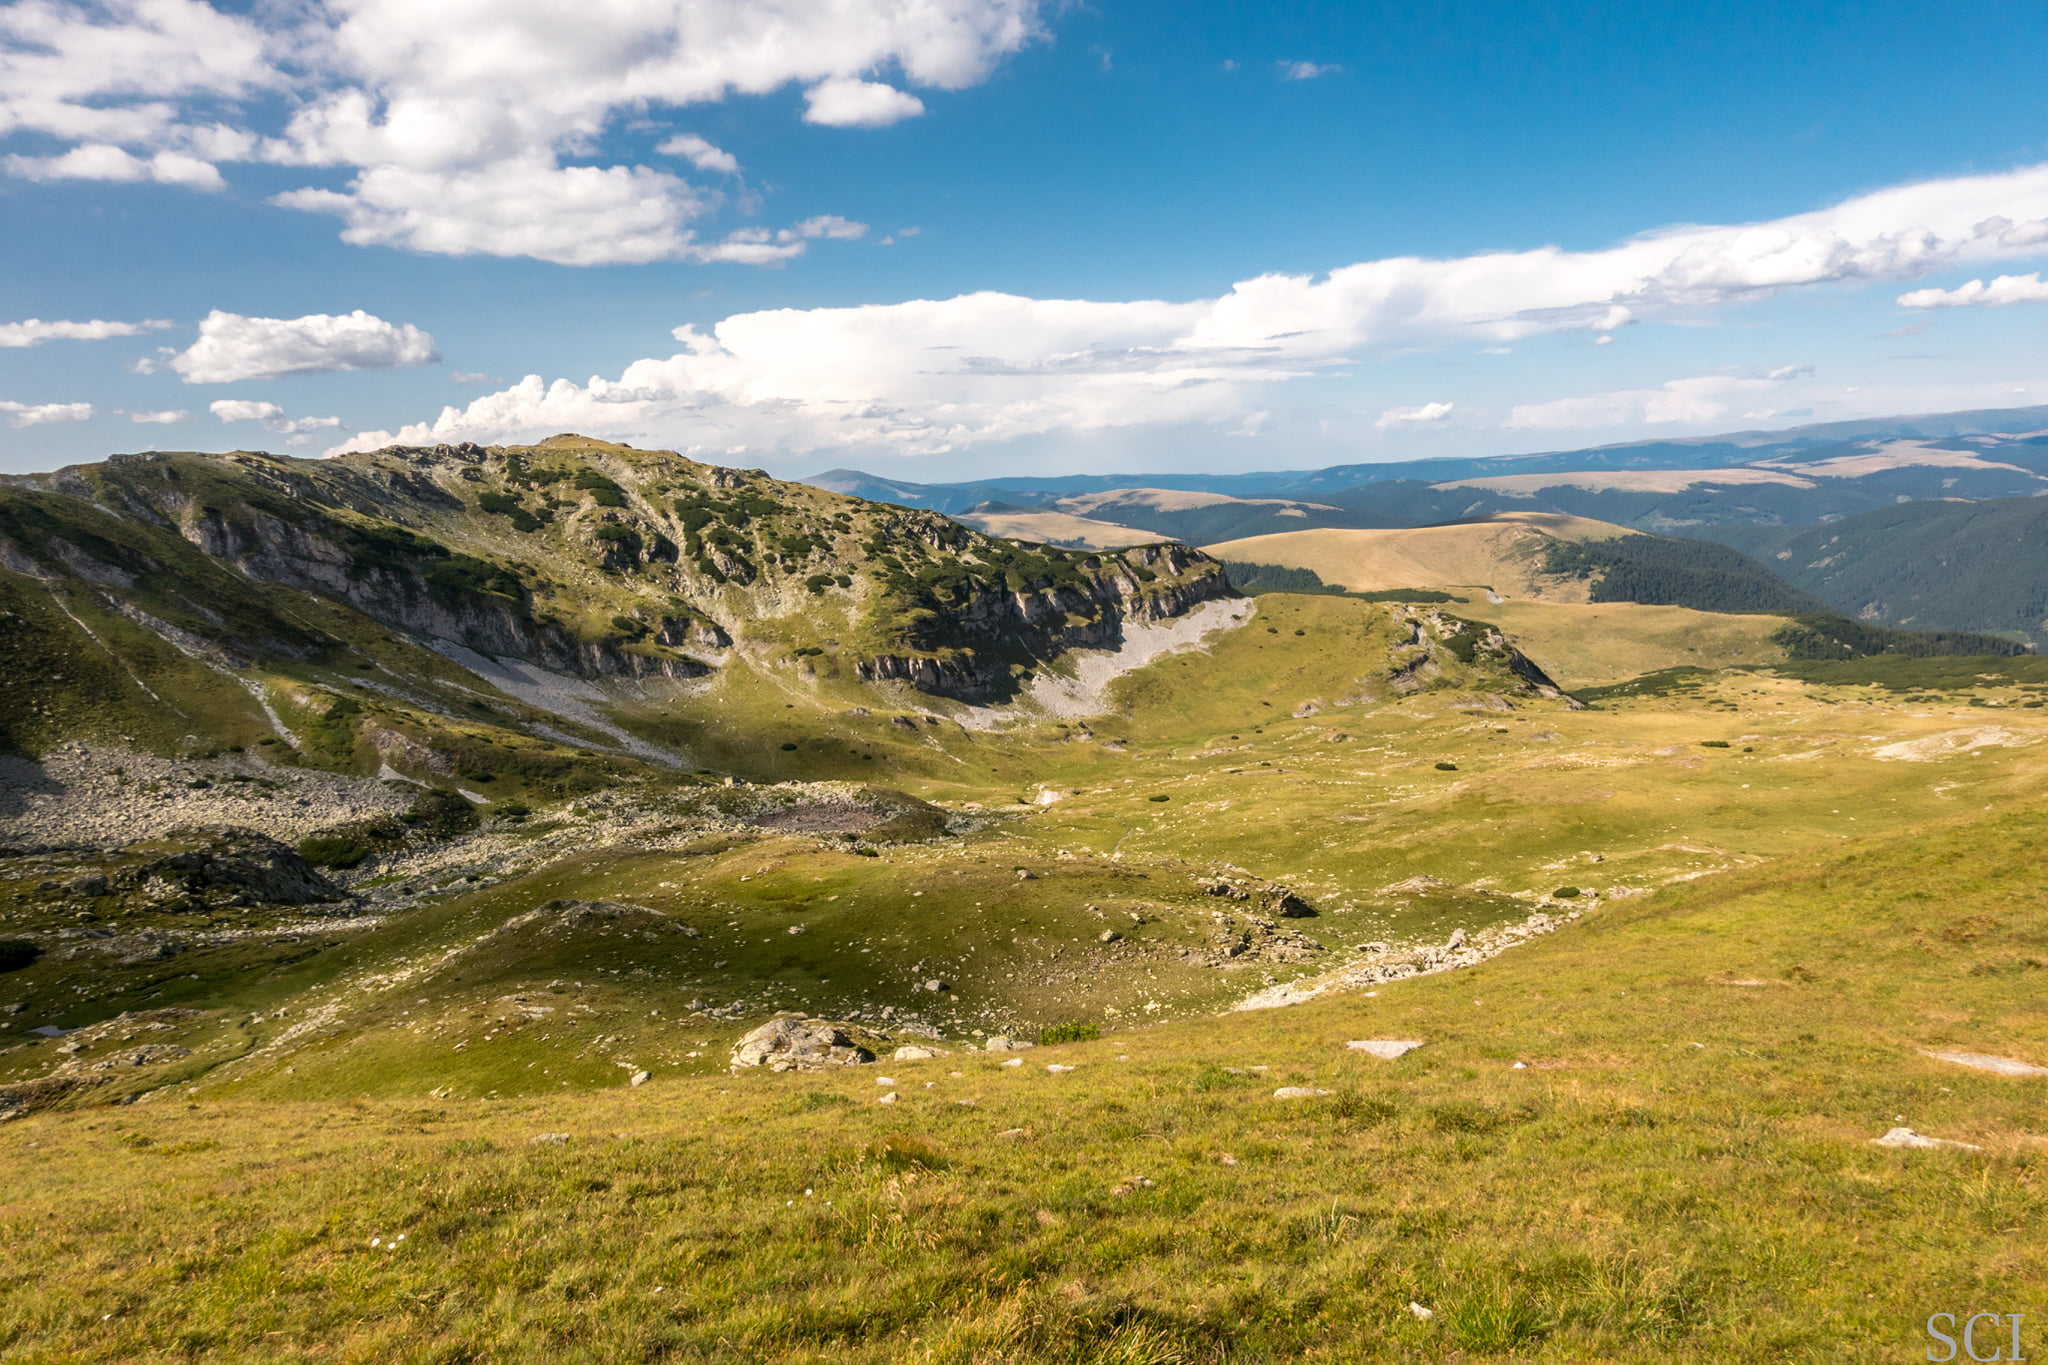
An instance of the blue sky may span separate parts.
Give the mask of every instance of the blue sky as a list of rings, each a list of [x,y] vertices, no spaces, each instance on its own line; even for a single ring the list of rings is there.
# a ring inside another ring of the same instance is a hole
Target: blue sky
[[[2048,20],[2034,5],[1685,6],[1045,5],[1026,0],[612,0],[607,6],[346,0],[284,12],[187,0],[38,1],[0,6],[0,466],[18,472],[139,448],[269,448],[308,454],[397,440],[520,440],[572,428],[792,475],[842,464],[923,479],[1074,470],[1239,469],[1543,449],[1895,412],[2047,403],[2048,93],[2037,76]]]

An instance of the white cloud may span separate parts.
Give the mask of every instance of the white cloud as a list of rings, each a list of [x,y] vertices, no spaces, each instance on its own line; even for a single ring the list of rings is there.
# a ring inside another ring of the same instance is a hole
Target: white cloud
[[[1443,421],[1451,415],[1454,405],[1448,402],[1430,402],[1421,406],[1392,408],[1384,411],[1374,423],[1376,429],[1385,430],[1404,425],[1423,425]]]
[[[127,414],[131,422],[137,424],[159,424],[164,425],[180,423],[190,420],[191,414],[184,410],[161,410],[146,412],[131,412]]]
[[[255,420],[269,421],[282,419],[285,411],[274,403],[256,400],[232,400],[224,399],[209,403],[209,412],[225,423]]]
[[[90,421],[94,414],[93,404],[83,402],[33,405],[10,401],[0,401],[0,413],[6,416],[11,426],[18,429],[39,425]]]
[[[225,184],[216,167],[205,160],[174,151],[161,151],[146,160],[110,144],[85,144],[56,157],[39,158],[11,154],[4,160],[8,173],[19,178],[37,181],[72,179],[130,182],[148,180],[206,190],[222,190]]]
[[[1280,61],[1276,65],[1282,80],[1295,81],[1311,80],[1341,71],[1342,67],[1335,64],[1319,64],[1308,61]]]
[[[855,240],[864,236],[868,230],[867,225],[835,215],[820,215],[806,220],[780,234],[784,238]]]
[[[687,159],[699,170],[712,171],[729,175],[738,173],[741,168],[737,158],[699,135],[686,133],[673,136],[658,145],[655,151],[662,155]]]
[[[480,372],[454,371],[449,374],[450,380],[456,384],[472,386],[492,384],[502,382],[494,376]]]
[[[697,226],[720,202],[664,170],[607,160],[598,149],[618,121],[801,86],[808,122],[873,128],[923,112],[918,96],[872,77],[886,70],[902,85],[956,90],[981,82],[997,64],[1041,35],[1040,0],[617,0],[573,10],[535,0],[479,5],[376,0],[260,5],[249,15],[223,13],[198,0],[19,0],[0,8],[0,137],[36,133],[64,147],[57,155],[11,155],[3,163],[17,177],[160,181],[215,189],[220,165],[248,162],[346,170],[344,185],[289,189],[275,203],[341,218],[346,241],[433,253],[527,255],[568,264],[738,258],[750,254],[697,242]],[[738,160],[696,134],[678,134],[659,148],[705,174],[735,174]]]
[[[528,256],[566,265],[651,262],[687,256],[691,236],[681,224],[701,211],[697,194],[679,178],[644,167],[560,167],[549,157],[533,156],[453,170],[381,166],[363,171],[343,192],[306,188],[272,197],[282,207],[336,214],[347,224],[341,237],[350,244],[391,246],[430,254]]]
[[[793,452],[852,447],[922,455],[1026,435],[1189,423],[1237,427],[1248,413],[1271,408],[1270,388],[1338,370],[1367,354],[1476,343],[1495,349],[1534,335],[1571,331],[1608,336],[1624,325],[1697,320],[1702,313],[1806,286],[1911,277],[1939,265],[2043,250],[2013,223],[2048,223],[2048,166],[1881,191],[1823,210],[1763,224],[1666,228],[1600,250],[1569,252],[1553,247],[1444,259],[1398,257],[1347,265],[1322,276],[1269,274],[1239,282],[1217,297],[1178,302],[1046,300],[991,293],[844,308],[782,309],[728,316],[707,334],[680,328],[681,353],[633,362],[614,380],[528,379],[403,430],[407,442],[526,439],[564,430],[719,449],[734,443]],[[1517,409],[1509,424],[1528,429],[1688,422],[1757,408],[1750,390],[1779,380],[1711,378]],[[712,247],[762,262],[785,258],[803,239],[756,228]],[[382,444],[388,435],[367,432],[352,444]]]
[[[1976,306],[2001,307],[2030,302],[2048,302],[2048,284],[2041,280],[2038,271],[2024,275],[2000,275],[1987,284],[1981,279],[1974,279],[1952,290],[1933,288],[1910,291],[1899,296],[1896,302],[1903,307],[1922,309]]]
[[[20,322],[0,324],[0,350],[31,347],[53,340],[98,340],[139,335],[147,331],[167,328],[173,324],[163,320],[146,320],[136,323],[95,320],[81,322],[58,320],[46,321],[32,318]]]
[[[842,77],[822,82],[806,91],[805,122],[836,127],[883,127],[924,113],[924,105],[917,97],[887,84]]]
[[[266,401],[226,399],[213,401],[208,410],[223,422],[261,421],[268,431],[304,438],[294,440],[291,444],[303,444],[310,439],[305,433],[338,428],[341,424],[339,417],[316,417],[289,419],[278,405]]]
[[[1789,379],[1810,372],[1810,367],[1786,367],[1765,378],[1709,376],[1672,380],[1655,389],[1624,390],[1513,407],[1503,427],[1516,430],[1576,430],[1631,425],[1701,425],[1723,418],[1736,403],[1768,391]],[[1744,411],[1745,418],[1759,421],[1775,414],[1770,409]]]
[[[199,340],[169,362],[186,383],[227,383],[304,373],[412,367],[439,362],[432,336],[410,324],[392,324],[358,309],[346,315],[313,314],[294,319],[251,317],[215,310],[201,322]]]

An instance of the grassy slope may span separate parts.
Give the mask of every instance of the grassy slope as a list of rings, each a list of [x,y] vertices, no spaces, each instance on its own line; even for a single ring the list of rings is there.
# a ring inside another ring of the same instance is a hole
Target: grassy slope
[[[982,832],[859,858],[837,837],[693,832],[687,797],[677,797],[670,833],[611,844],[600,815],[549,806],[529,828],[591,831],[596,847],[479,890],[443,874],[444,899],[372,931],[341,926],[314,941],[197,948],[171,960],[87,972],[55,958],[0,979],[0,1003],[24,1006],[15,1026],[88,1023],[124,1008],[208,1004],[266,1059],[210,1074],[206,1094],[417,1094],[452,1083],[465,1095],[621,1084],[620,1060],[670,1075],[714,1072],[732,1040],[770,1009],[922,1009],[952,1036],[1086,1019],[1111,1027],[1213,1011],[1273,978],[1315,972],[1366,940],[1428,938],[1520,918],[1560,884],[1638,890],[1830,848],[1846,836],[1893,833],[2037,791],[2048,774],[2041,687],[1992,682],[1936,697],[1743,673],[1701,674],[1683,688],[1576,712],[1525,698],[1510,712],[1478,708],[1496,679],[1467,678],[1398,702],[1383,695],[1390,617],[1379,603],[1269,595],[1248,629],[1215,640],[1211,653],[1167,657],[1124,681],[1120,714],[1096,719],[1093,739],[1068,729],[1002,735],[880,725],[931,766],[894,777],[920,795],[1001,817]],[[1322,913],[1291,925],[1332,950],[1309,962],[1190,966],[1178,950],[1210,944],[1218,904],[1201,887],[1230,863],[1296,888]],[[481,1071],[474,1041],[508,996],[560,982],[582,984],[603,1028],[525,1029],[506,1052],[517,1075]],[[561,897],[644,905],[661,921],[477,941],[511,919]],[[73,900],[36,891],[36,875],[0,887],[0,932],[54,933],[75,923]],[[1881,746],[1989,729],[2007,741],[1923,763],[1877,759]],[[38,1074],[57,1059],[49,1041],[0,1057],[0,1080]],[[746,1000],[744,1018],[676,1022],[693,1000],[723,1006]],[[1457,888],[1418,895],[1378,890],[1421,874]],[[191,1069],[123,1075],[123,1089],[145,1089]],[[1017,804],[1043,789],[1063,797],[1043,810]],[[313,1036],[283,1037],[315,1014],[328,1020]],[[937,999],[920,986],[937,976],[956,988]]]
[[[1556,515],[1507,514],[1486,520],[1440,526],[1395,530],[1318,529],[1255,537],[1206,546],[1207,552],[1219,558],[1309,568],[1326,581],[1360,592],[1419,587],[1489,587],[1513,597],[1541,596],[1548,600],[1585,601],[1584,584],[1541,572],[1542,554],[1553,537],[1572,539],[1628,534],[1623,528]]]
[[[872,1074],[659,1080],[644,1089],[495,1101],[371,1100],[343,1106],[221,1100],[33,1117],[0,1131],[8,1177],[0,1338],[12,1359],[989,1360],[1336,1360],[1404,1353],[1641,1360],[1917,1359],[1927,1312],[2025,1304],[2043,1282],[2040,1083],[1982,1076],[1918,1056],[1921,1046],[2048,1058],[2038,974],[2048,947],[2038,809],[2021,806],[1626,902],[1476,970],[1293,1009],[1036,1052],[1017,1070],[974,1056],[886,1066],[902,1101],[877,1107]],[[1864,1141],[1899,1122],[1981,1145],[1983,1153],[1882,1151]],[[1425,1038],[1429,1046],[1396,1064],[1345,1052],[1346,1037]],[[1281,1083],[1330,1089],[1321,1101],[1275,1101]]]

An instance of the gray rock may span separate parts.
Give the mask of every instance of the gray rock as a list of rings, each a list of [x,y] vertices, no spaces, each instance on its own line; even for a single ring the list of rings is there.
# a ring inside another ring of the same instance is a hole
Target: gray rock
[[[644,1069],[633,1072],[629,1084],[635,1088],[648,1082],[651,1078],[651,1073]]]
[[[1925,1136],[1905,1127],[1895,1127],[1882,1136],[1869,1141],[1874,1145],[1896,1148],[1950,1148],[1972,1151],[1981,1151],[1980,1147],[1970,1144]]]
[[[1106,944],[1121,940],[1122,935],[1113,929],[1105,929],[1098,937],[1098,941]]]
[[[1384,1060],[1394,1060],[1424,1045],[1420,1040],[1353,1040],[1346,1043],[1348,1050],[1359,1051]]]
[[[871,1036],[851,1025],[787,1014],[780,1015],[744,1036],[732,1051],[731,1066],[735,1068],[767,1065],[772,1071],[814,1071],[831,1067],[873,1063],[877,1054],[864,1044]]]
[[[2019,1077],[2048,1076],[2048,1067],[2037,1066],[2020,1060],[1973,1053],[1932,1051],[1921,1049],[1923,1055],[1966,1067],[2002,1075]]]
[[[931,979],[924,982],[924,988],[927,992],[938,993],[951,990],[950,984],[944,980],[936,979]]]
[[[1311,1087],[1290,1086],[1277,1089],[1274,1093],[1275,1099],[1300,1099],[1322,1097],[1331,1094],[1329,1090]]]

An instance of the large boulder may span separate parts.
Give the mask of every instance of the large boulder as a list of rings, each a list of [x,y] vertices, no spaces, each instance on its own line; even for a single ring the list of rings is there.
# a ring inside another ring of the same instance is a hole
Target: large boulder
[[[888,1040],[854,1025],[782,1013],[743,1037],[732,1051],[731,1069],[767,1065],[772,1071],[816,1071],[834,1067],[873,1063],[878,1057],[873,1045]]]

